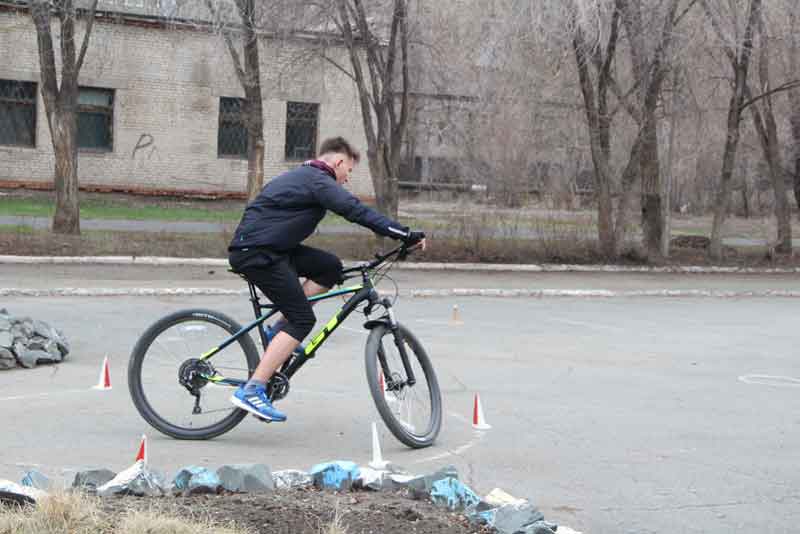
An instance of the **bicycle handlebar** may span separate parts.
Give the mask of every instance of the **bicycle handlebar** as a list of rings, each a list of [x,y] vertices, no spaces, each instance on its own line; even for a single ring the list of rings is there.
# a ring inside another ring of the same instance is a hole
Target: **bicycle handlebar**
[[[408,254],[421,246],[420,241],[410,246],[404,243],[385,254],[376,254],[376,258],[369,262],[364,262],[354,267],[343,269],[342,274],[344,276],[353,273],[359,273],[368,270],[372,270],[379,266],[392,256],[396,255],[401,262]]]

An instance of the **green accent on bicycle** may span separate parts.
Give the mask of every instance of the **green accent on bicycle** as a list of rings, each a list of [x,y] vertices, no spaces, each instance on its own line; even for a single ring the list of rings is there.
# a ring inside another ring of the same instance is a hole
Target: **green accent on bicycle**
[[[312,353],[316,348],[327,336],[331,332],[335,329],[339,322],[339,313],[337,313],[325,326],[309,343],[306,347],[305,354],[308,355]]]
[[[356,292],[362,289],[364,285],[358,285],[327,292],[319,295],[313,296],[308,298],[309,301],[314,301],[336,296],[343,294],[347,294]]]
[[[201,360],[205,360],[209,358],[213,355],[217,353],[220,349],[219,347],[216,347],[202,354],[199,359]]]

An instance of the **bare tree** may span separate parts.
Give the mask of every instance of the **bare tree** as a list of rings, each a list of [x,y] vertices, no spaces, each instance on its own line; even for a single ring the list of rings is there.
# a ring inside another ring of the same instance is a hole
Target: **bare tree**
[[[702,0],[703,7],[717,35],[724,43],[724,49],[733,70],[734,77],[731,97],[728,109],[727,130],[719,185],[717,190],[709,251],[712,258],[718,261],[722,256],[722,229],[729,210],[731,193],[731,182],[740,136],[740,124],[745,98],[748,74],[753,48],[753,37],[762,0],[751,1],[743,38],[741,43],[727,43],[725,39],[726,32],[723,28],[723,22],[720,14],[708,0]],[[735,12],[733,12],[734,19],[733,24],[735,29]]]
[[[324,57],[353,79],[358,91],[362,120],[367,142],[367,154],[378,210],[390,216],[396,217],[398,208],[398,180],[402,148],[408,125],[409,93],[409,41],[407,0],[371,3],[369,14],[363,0],[335,0],[335,24],[349,55],[349,68],[339,64],[329,56]],[[388,39],[384,31],[388,27]],[[380,24],[387,19],[389,24]]]
[[[668,54],[675,28],[694,3],[690,1],[679,15],[680,0],[668,1],[662,25],[654,38],[646,29],[642,14],[646,6],[639,0],[616,0],[608,8],[611,18],[605,43],[589,41],[586,37],[586,30],[578,15],[584,10],[577,0],[572,0],[572,42],[586,114],[598,199],[598,231],[602,249],[609,257],[618,255],[624,241],[633,187],[637,177],[642,177],[642,217],[645,250],[650,259],[660,258],[667,248],[664,242],[668,240],[664,219],[666,210],[662,210],[657,114],[665,78],[669,70]],[[612,170],[610,161],[612,128],[614,113],[623,107],[639,127],[630,150],[630,156],[622,174],[622,195],[614,222],[611,194]],[[614,69],[622,28],[627,36],[632,68],[633,87],[624,93]],[[611,93],[616,98],[617,106],[612,109]],[[629,98],[633,92],[637,98]]]
[[[790,119],[792,136],[794,144],[793,151],[794,162],[793,175],[793,186],[796,205],[800,208],[800,87],[787,91],[790,107]],[[789,34],[788,39],[788,66],[790,72],[800,75],[800,37],[797,36],[800,31],[800,18],[797,13],[796,9],[788,9]]]
[[[773,91],[770,79],[770,39],[766,30],[763,10],[759,4],[757,8],[757,27],[759,39],[759,59],[758,64],[761,95],[754,99],[749,88],[745,87],[748,97],[752,100],[743,106],[751,106],[752,117],[768,168],[775,195],[774,209],[777,220],[778,234],[775,248],[776,252],[785,253],[791,253],[792,246],[790,216],[784,173],[782,168],[777,128],[773,103]]]
[[[80,234],[80,217],[78,187],[78,150],[77,135],[78,77],[84,62],[93,25],[97,0],[93,0],[87,10],[78,10],[72,0],[33,0],[30,4],[30,12],[36,28],[40,64],[41,90],[55,154],[54,180],[56,196],[56,207],[51,227],[55,233]],[[59,22],[61,58],[61,74],[57,72],[52,33],[52,17],[54,13]],[[86,21],[82,43],[76,55],[75,28],[79,15],[83,15]]]
[[[236,29],[222,20],[220,7],[212,0],[206,0],[206,4],[212,15],[218,22],[232,60],[234,68],[245,94],[244,103],[241,113],[247,130],[247,151],[248,163],[247,196],[248,200],[254,199],[261,191],[264,181],[264,128],[259,49],[257,4],[256,0],[234,0],[241,24]],[[234,39],[237,35],[240,39],[242,54]]]
[[[679,0],[669,0],[660,31],[649,39],[643,14],[649,7],[640,0],[616,0],[616,7],[620,12],[629,42],[629,50],[634,78],[638,87],[638,109],[632,115],[639,125],[642,145],[638,163],[642,182],[641,205],[641,216],[645,251],[651,260],[668,254],[669,245],[666,218],[669,214],[663,207],[661,174],[658,135],[658,119],[657,114],[665,78],[670,68],[668,53],[675,34],[675,29],[681,18],[696,4],[694,0],[689,1],[682,14],[678,17]]]

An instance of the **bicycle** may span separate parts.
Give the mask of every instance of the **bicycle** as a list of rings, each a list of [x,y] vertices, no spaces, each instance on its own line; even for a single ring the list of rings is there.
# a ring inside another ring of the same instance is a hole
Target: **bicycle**
[[[132,351],[128,371],[129,390],[136,408],[148,423],[162,433],[177,439],[199,440],[213,438],[232,430],[248,413],[232,405],[228,400],[232,390],[246,382],[259,363],[260,356],[249,332],[257,327],[262,347],[266,348],[268,342],[261,324],[279,311],[270,303],[262,303],[253,283],[237,272],[247,281],[255,319],[244,327],[223,313],[206,309],[181,310],[158,320],[143,333]],[[422,448],[433,444],[441,428],[442,404],[439,386],[430,358],[415,335],[395,319],[392,299],[380,296],[375,286],[384,277],[397,261],[401,261],[419,245],[409,247],[404,244],[385,254],[376,254],[375,259],[344,270],[342,282],[361,277],[361,284],[332,290],[308,299],[314,302],[345,295],[352,295],[305,347],[303,352],[294,352],[267,384],[267,393],[273,401],[284,399],[290,390],[290,380],[336,330],[360,305],[367,321],[363,325],[369,332],[365,348],[366,375],[371,395],[382,419],[395,437],[410,448]],[[161,353],[167,356],[167,364],[178,372],[165,374],[158,364]],[[424,404],[420,413],[411,413],[414,400]],[[384,311],[377,318],[370,318],[379,308]],[[392,343],[384,343],[384,338],[391,338]]]

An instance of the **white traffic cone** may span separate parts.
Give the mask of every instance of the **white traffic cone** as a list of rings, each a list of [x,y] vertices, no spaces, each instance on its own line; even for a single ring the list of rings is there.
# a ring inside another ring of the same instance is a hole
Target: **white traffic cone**
[[[140,461],[147,465],[148,454],[147,453],[147,440],[146,435],[143,434],[141,440],[138,452],[134,462]]]
[[[377,470],[382,470],[386,469],[390,462],[383,460],[376,423],[372,422],[372,459],[368,465],[371,468]]]
[[[110,380],[110,376],[109,367],[108,357],[105,357],[102,365],[97,385],[93,386],[93,389],[104,390],[111,390],[112,388]]]
[[[476,393],[474,397],[473,410],[473,421],[472,425],[474,429],[479,430],[487,430],[493,428],[488,424],[486,423],[481,402],[480,399],[479,394]]]
[[[453,308],[451,320],[451,324],[455,325],[459,325],[463,324],[463,322],[460,316],[459,308],[458,305],[453,305]]]

